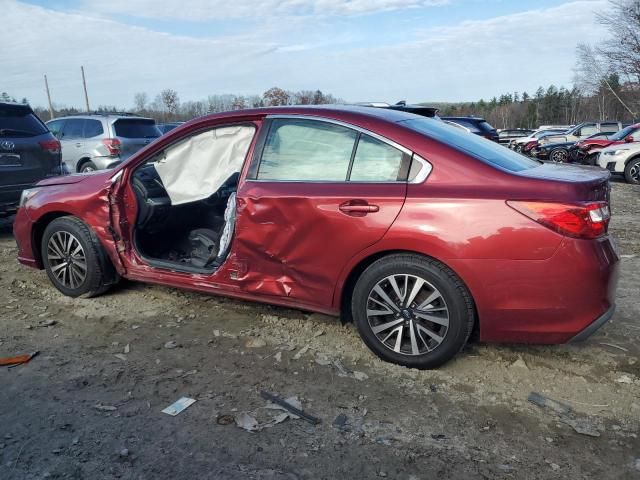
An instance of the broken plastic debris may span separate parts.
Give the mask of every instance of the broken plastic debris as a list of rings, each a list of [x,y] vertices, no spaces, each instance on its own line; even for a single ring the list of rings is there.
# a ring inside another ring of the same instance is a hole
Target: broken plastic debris
[[[22,364],[27,363],[32,359],[40,353],[36,351],[29,354],[21,355],[12,357],[2,358],[0,360],[0,366],[14,366]]]
[[[176,416],[197,401],[191,398],[183,397],[178,400],[164,409],[163,408],[162,412],[172,416]]]
[[[549,398],[535,392],[533,392],[528,396],[528,401],[556,414],[559,421],[572,427],[579,434],[595,437],[599,437],[600,433],[592,419],[588,417],[578,417],[573,411],[571,407],[562,403]]]

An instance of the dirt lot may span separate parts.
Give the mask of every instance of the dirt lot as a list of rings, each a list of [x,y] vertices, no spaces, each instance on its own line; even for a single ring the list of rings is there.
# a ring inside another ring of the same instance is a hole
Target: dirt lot
[[[17,265],[15,243],[6,225],[0,236],[0,357],[38,350],[42,353],[27,365],[0,369],[0,479],[80,478],[171,479],[183,478],[318,479],[387,477],[405,479],[454,478],[640,478],[640,306],[640,188],[616,182],[613,189],[613,230],[623,255],[617,312],[612,322],[583,345],[555,347],[470,345],[457,359],[438,371],[417,371],[381,363],[364,347],[352,325],[343,326],[334,318],[127,282],[106,296],[90,300],[65,298],[52,288],[44,273]],[[241,429],[230,419],[246,411],[264,423],[281,412],[265,409],[261,388],[285,397],[298,396],[305,410],[323,420],[318,427],[294,418],[253,433]],[[176,417],[163,414],[161,410],[184,395],[198,401]],[[527,401],[533,391],[572,407],[541,408]]]

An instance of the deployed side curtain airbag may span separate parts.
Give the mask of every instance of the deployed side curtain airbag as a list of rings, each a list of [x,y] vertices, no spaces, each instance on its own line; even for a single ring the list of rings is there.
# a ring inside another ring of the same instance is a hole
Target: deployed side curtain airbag
[[[202,200],[211,196],[228,180],[231,175],[240,171],[256,129],[250,126],[234,126],[214,129],[193,136],[166,149],[164,157],[154,164],[157,171],[171,200],[172,206]]]

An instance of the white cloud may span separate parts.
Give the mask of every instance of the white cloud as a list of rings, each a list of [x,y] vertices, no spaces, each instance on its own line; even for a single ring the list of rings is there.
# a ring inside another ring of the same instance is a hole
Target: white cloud
[[[177,2],[173,0],[84,0],[83,5],[91,10],[113,14],[126,14],[138,17],[148,18],[197,21],[234,18],[239,19],[258,16],[301,15],[333,15],[338,16],[361,15],[386,11],[448,4],[451,0],[259,0],[191,0],[187,2]]]
[[[341,37],[329,26],[308,16],[282,25],[272,18],[232,35],[220,35],[215,38],[195,38],[154,31],[80,13],[64,13],[9,0],[3,0],[3,27],[0,31],[0,63],[2,70],[0,89],[18,97],[26,96],[34,104],[44,105],[46,101],[42,76],[47,73],[54,101],[78,106],[83,104],[79,66],[85,66],[92,106],[104,104],[126,107],[131,104],[135,92],[146,91],[152,96],[163,88],[175,88],[183,100],[203,98],[212,93],[259,93],[274,85],[289,89],[319,88],[351,101],[366,100],[395,101],[403,98],[411,101],[436,100],[472,100],[516,90],[533,92],[539,85],[570,85],[575,61],[575,47],[578,42],[598,42],[606,33],[595,21],[593,12],[606,6],[606,0],[574,1],[551,9],[541,9],[479,21],[406,32],[406,41],[384,46],[343,19],[346,35]],[[381,0],[377,5],[407,3],[402,0]],[[317,4],[338,4],[333,0],[316,0]],[[287,0],[291,3],[308,4],[307,0]]]

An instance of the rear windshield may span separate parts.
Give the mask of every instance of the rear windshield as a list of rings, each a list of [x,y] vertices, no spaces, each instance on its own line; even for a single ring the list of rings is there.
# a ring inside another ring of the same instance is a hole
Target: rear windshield
[[[495,130],[495,129],[492,125],[485,121],[482,121],[478,124],[480,129],[486,131],[491,131]]]
[[[138,119],[122,119],[115,121],[114,126],[115,136],[126,138],[155,138],[162,135],[156,126],[154,120]]]
[[[44,124],[27,108],[0,107],[0,137],[29,137],[41,135],[49,131]]]
[[[540,162],[524,156],[504,147],[499,144],[450,126],[443,122],[426,118],[420,118],[401,121],[400,123],[428,137],[441,142],[489,164],[508,171],[521,171],[539,166]]]

